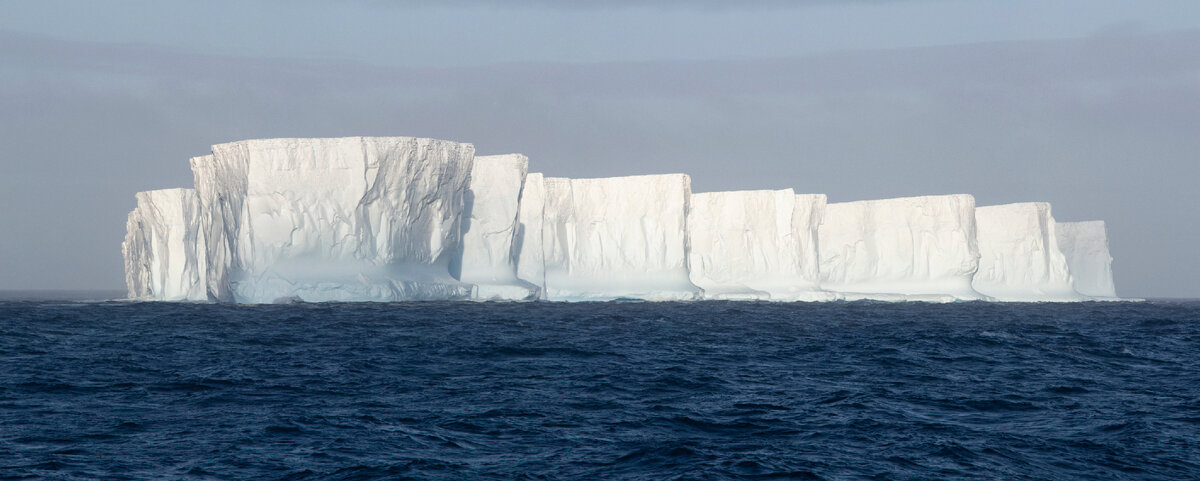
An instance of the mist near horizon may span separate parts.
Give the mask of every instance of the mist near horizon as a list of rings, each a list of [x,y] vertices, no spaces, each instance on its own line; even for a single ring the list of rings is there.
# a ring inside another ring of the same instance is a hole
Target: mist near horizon
[[[765,1],[744,8],[669,1],[646,7],[555,6],[535,1],[510,10],[485,2],[459,2],[448,8],[355,1],[337,8],[306,3],[288,9],[275,2],[251,2],[240,19],[223,19],[220,10],[115,3],[94,23],[82,28],[90,9],[72,1],[10,7],[14,15],[0,21],[0,158],[0,289],[117,289],[122,285],[121,240],[136,191],[192,185],[186,158],[207,153],[209,144],[265,137],[415,136],[472,142],[480,155],[519,152],[530,156],[530,170],[551,176],[590,177],[679,172],[690,174],[694,191],[795,188],[797,192],[828,194],[830,202],[931,194],[971,193],[980,205],[1047,200],[1059,221],[1106,220],[1118,294],[1130,297],[1200,297],[1200,260],[1191,249],[1200,235],[1197,212],[1200,140],[1200,19],[1192,3],[1164,2],[1134,7],[1115,1],[1087,13],[1014,1],[1009,17],[987,19],[994,7],[967,7],[934,1],[781,4]],[[307,37],[330,20],[363,19],[364,28],[328,30],[328,46]],[[74,12],[54,26],[40,19],[64,8]],[[415,17],[425,24],[391,30],[369,26],[410,25]],[[206,26],[206,36],[173,34],[191,29]],[[707,41],[694,31],[716,32]],[[887,25],[869,33],[865,25]]]

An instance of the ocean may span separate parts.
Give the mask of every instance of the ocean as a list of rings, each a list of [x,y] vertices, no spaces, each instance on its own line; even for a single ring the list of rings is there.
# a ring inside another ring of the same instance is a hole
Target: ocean
[[[294,304],[255,306],[55,300],[0,300],[0,479],[364,480],[369,479],[824,479],[1169,480],[1200,479],[1200,301],[1175,301],[1055,304],[837,302],[810,304],[715,302]]]

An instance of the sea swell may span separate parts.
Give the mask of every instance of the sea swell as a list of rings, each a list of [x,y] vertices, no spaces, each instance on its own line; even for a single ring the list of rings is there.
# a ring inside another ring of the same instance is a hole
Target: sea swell
[[[0,479],[731,479],[1195,479],[1200,471],[1200,304],[1181,302],[1047,304],[803,303],[456,303],[232,305],[110,302],[0,301]]]

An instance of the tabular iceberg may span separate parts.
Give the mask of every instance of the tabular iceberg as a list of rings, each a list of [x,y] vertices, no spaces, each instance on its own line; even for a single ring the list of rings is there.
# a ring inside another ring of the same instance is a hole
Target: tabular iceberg
[[[355,138],[247,140],[213,146],[213,155],[193,159],[192,166],[208,241],[209,296],[216,300],[259,304],[288,298],[309,301],[380,301],[469,298],[472,287],[451,277],[448,267],[451,257],[459,251],[463,207],[474,153],[473,145],[439,140],[402,137]]]
[[[679,174],[583,179],[556,178],[528,172],[528,158],[519,154],[475,157],[472,144],[410,137],[352,137],[348,138],[250,140],[214,145],[211,154],[190,159],[196,189],[167,189],[138,193],[122,245],[129,298],[160,300],[208,300],[221,302],[466,300],[757,299],[777,301],[855,299],[948,301],[958,300],[1069,301],[1116,298],[1104,222],[1056,223],[1046,203],[1028,203],[976,208],[972,195],[944,195],[827,204],[825,195],[762,190],[692,194],[688,175]]]
[[[545,202],[545,183],[543,173],[528,173],[521,192],[518,216],[518,227],[515,244],[518,251],[517,274],[518,279],[536,286],[539,298],[545,298],[545,265],[543,257],[543,222]]]
[[[912,299],[938,301],[982,298],[970,285],[978,266],[979,250],[976,243],[974,197],[964,194],[835,203],[827,204],[819,233],[821,288],[845,294],[847,299],[866,298],[888,300]]]
[[[808,300],[831,300],[832,296],[818,288],[817,228],[821,221],[826,200],[824,195],[795,195],[792,189],[703,193],[692,195],[688,219],[690,242],[688,262],[692,282],[703,290],[706,299]]]
[[[1071,286],[1072,282],[1066,259],[1059,249],[1050,204],[1042,202],[1028,202],[976,208],[979,249],[981,256],[979,270],[973,279],[973,286],[981,293],[1003,301],[1075,301],[1083,299]]]
[[[536,298],[540,288],[517,278],[517,267],[520,245],[515,243],[520,226],[518,216],[519,206],[529,160],[522,154],[503,155],[475,157],[465,209],[461,256],[456,265],[460,281],[475,284],[474,298],[484,300],[525,300]]]
[[[543,235],[546,295],[549,300],[600,300],[626,298],[659,300],[699,298],[700,290],[690,282],[687,266],[688,237],[686,223],[690,193],[690,177],[681,174],[587,179],[546,178]]]
[[[1066,258],[1073,280],[1072,287],[1081,294],[1097,298],[1107,298],[1116,299],[1116,295],[1111,266],[1113,259],[1109,252],[1105,223],[1101,221],[1087,221],[1083,222],[1057,222],[1056,231],[1059,248]]]
[[[126,237],[122,244],[128,297],[134,299],[181,300],[206,300],[205,282],[206,260],[204,255],[205,241],[199,227],[199,205],[196,193],[193,189],[178,188],[140,192],[136,195],[137,207],[128,215]]]

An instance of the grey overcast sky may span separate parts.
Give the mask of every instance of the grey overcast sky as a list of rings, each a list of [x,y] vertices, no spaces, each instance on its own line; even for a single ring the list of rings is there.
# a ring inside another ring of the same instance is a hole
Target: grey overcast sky
[[[192,185],[186,158],[206,153],[210,144],[249,138],[409,134],[473,142],[480,154],[522,152],[530,156],[532,169],[552,175],[581,177],[676,172],[691,173],[695,191],[794,187],[800,192],[823,192],[836,201],[961,192],[975,194],[979,205],[1049,200],[1059,220],[1108,220],[1119,295],[1200,297],[1200,188],[1200,2],[1083,0],[939,1],[935,0],[761,1],[381,1],[0,1],[0,289],[122,289],[120,244],[135,191]]]

